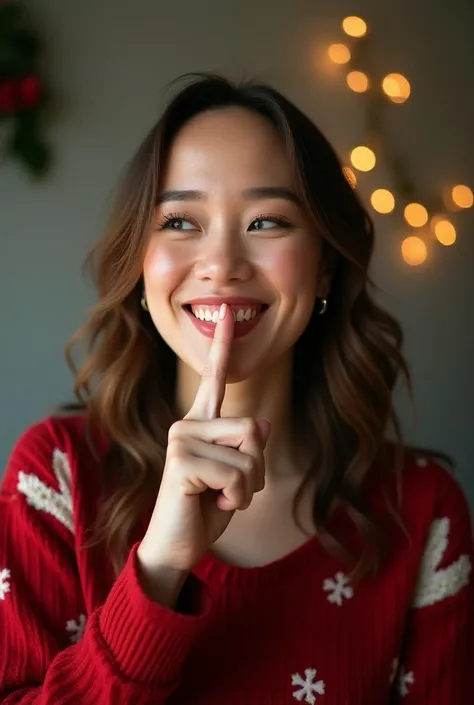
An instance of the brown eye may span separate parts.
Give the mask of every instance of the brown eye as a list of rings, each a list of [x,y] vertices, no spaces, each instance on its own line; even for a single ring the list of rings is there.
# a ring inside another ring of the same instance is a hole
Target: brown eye
[[[280,218],[265,216],[266,217],[261,216],[253,221],[250,226],[248,230],[260,230],[265,231],[282,228],[287,229],[291,227],[291,224],[287,221]]]
[[[161,229],[168,229],[182,231],[192,230],[196,229],[194,225],[189,221],[182,218],[171,218],[166,221],[161,227]]]

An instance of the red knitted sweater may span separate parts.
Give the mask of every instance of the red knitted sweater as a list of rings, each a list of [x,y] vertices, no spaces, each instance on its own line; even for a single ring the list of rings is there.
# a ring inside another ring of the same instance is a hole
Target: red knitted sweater
[[[424,457],[408,462],[402,481],[402,516],[406,533],[389,517],[379,479],[367,489],[368,503],[385,524],[392,552],[377,575],[352,584],[347,564],[326,552],[315,537],[274,564],[251,568],[235,567],[206,554],[187,581],[175,611],[154,603],[142,592],[136,572],[136,543],[144,531],[150,516],[145,516],[136,531],[126,566],[116,580],[103,547],[84,548],[86,528],[96,515],[101,464],[88,451],[81,417],[51,418],[29,429],[21,438],[10,458],[3,484],[0,507],[0,703],[15,703],[103,705],[110,703],[220,705],[290,705],[295,702],[323,705],[472,705],[474,701],[474,675],[472,645],[474,630],[474,596],[470,573],[473,554],[469,513],[462,491],[447,472]],[[334,516],[333,530],[354,547],[359,539],[348,517],[342,511]]]

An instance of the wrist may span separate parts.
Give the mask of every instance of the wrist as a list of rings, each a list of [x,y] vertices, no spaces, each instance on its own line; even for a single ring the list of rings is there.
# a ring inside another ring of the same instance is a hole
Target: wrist
[[[185,583],[190,571],[180,570],[166,565],[155,563],[151,563],[141,554],[139,546],[136,554],[137,560],[137,571],[141,586],[145,593],[154,601],[165,607],[173,609],[177,602],[181,591]]]

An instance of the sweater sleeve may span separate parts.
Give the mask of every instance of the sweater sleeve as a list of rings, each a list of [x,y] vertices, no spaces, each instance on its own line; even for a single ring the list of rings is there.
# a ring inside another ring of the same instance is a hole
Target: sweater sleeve
[[[136,705],[165,703],[170,695],[178,686],[180,673],[190,648],[208,620],[207,589],[194,575],[189,577],[180,599],[184,606],[186,594],[194,608],[180,613],[152,602],[141,589],[136,570],[136,545],[131,551],[127,562],[103,604],[85,619],[85,602],[77,567],[74,538],[74,523],[70,469],[55,425],[47,421],[30,428],[19,441],[9,460],[0,495],[0,703],[12,703],[104,705],[114,702],[132,702]]]
[[[469,705],[474,702],[474,671],[472,661],[472,649],[474,630],[474,591],[472,571],[473,545],[469,508],[462,492],[455,480],[441,468],[437,468],[436,509],[435,515],[428,529],[415,592],[408,620],[403,652],[394,664],[395,681],[394,686],[396,702],[405,705]]]

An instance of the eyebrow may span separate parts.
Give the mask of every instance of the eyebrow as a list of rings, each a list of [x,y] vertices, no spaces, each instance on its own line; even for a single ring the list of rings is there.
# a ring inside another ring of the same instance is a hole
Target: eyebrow
[[[292,202],[301,207],[301,202],[297,195],[290,189],[286,187],[254,187],[245,190],[243,193],[244,197],[250,200],[255,200],[265,198],[284,199]],[[193,201],[206,200],[206,195],[204,192],[195,190],[169,190],[161,194],[157,201],[157,204],[173,201]]]

